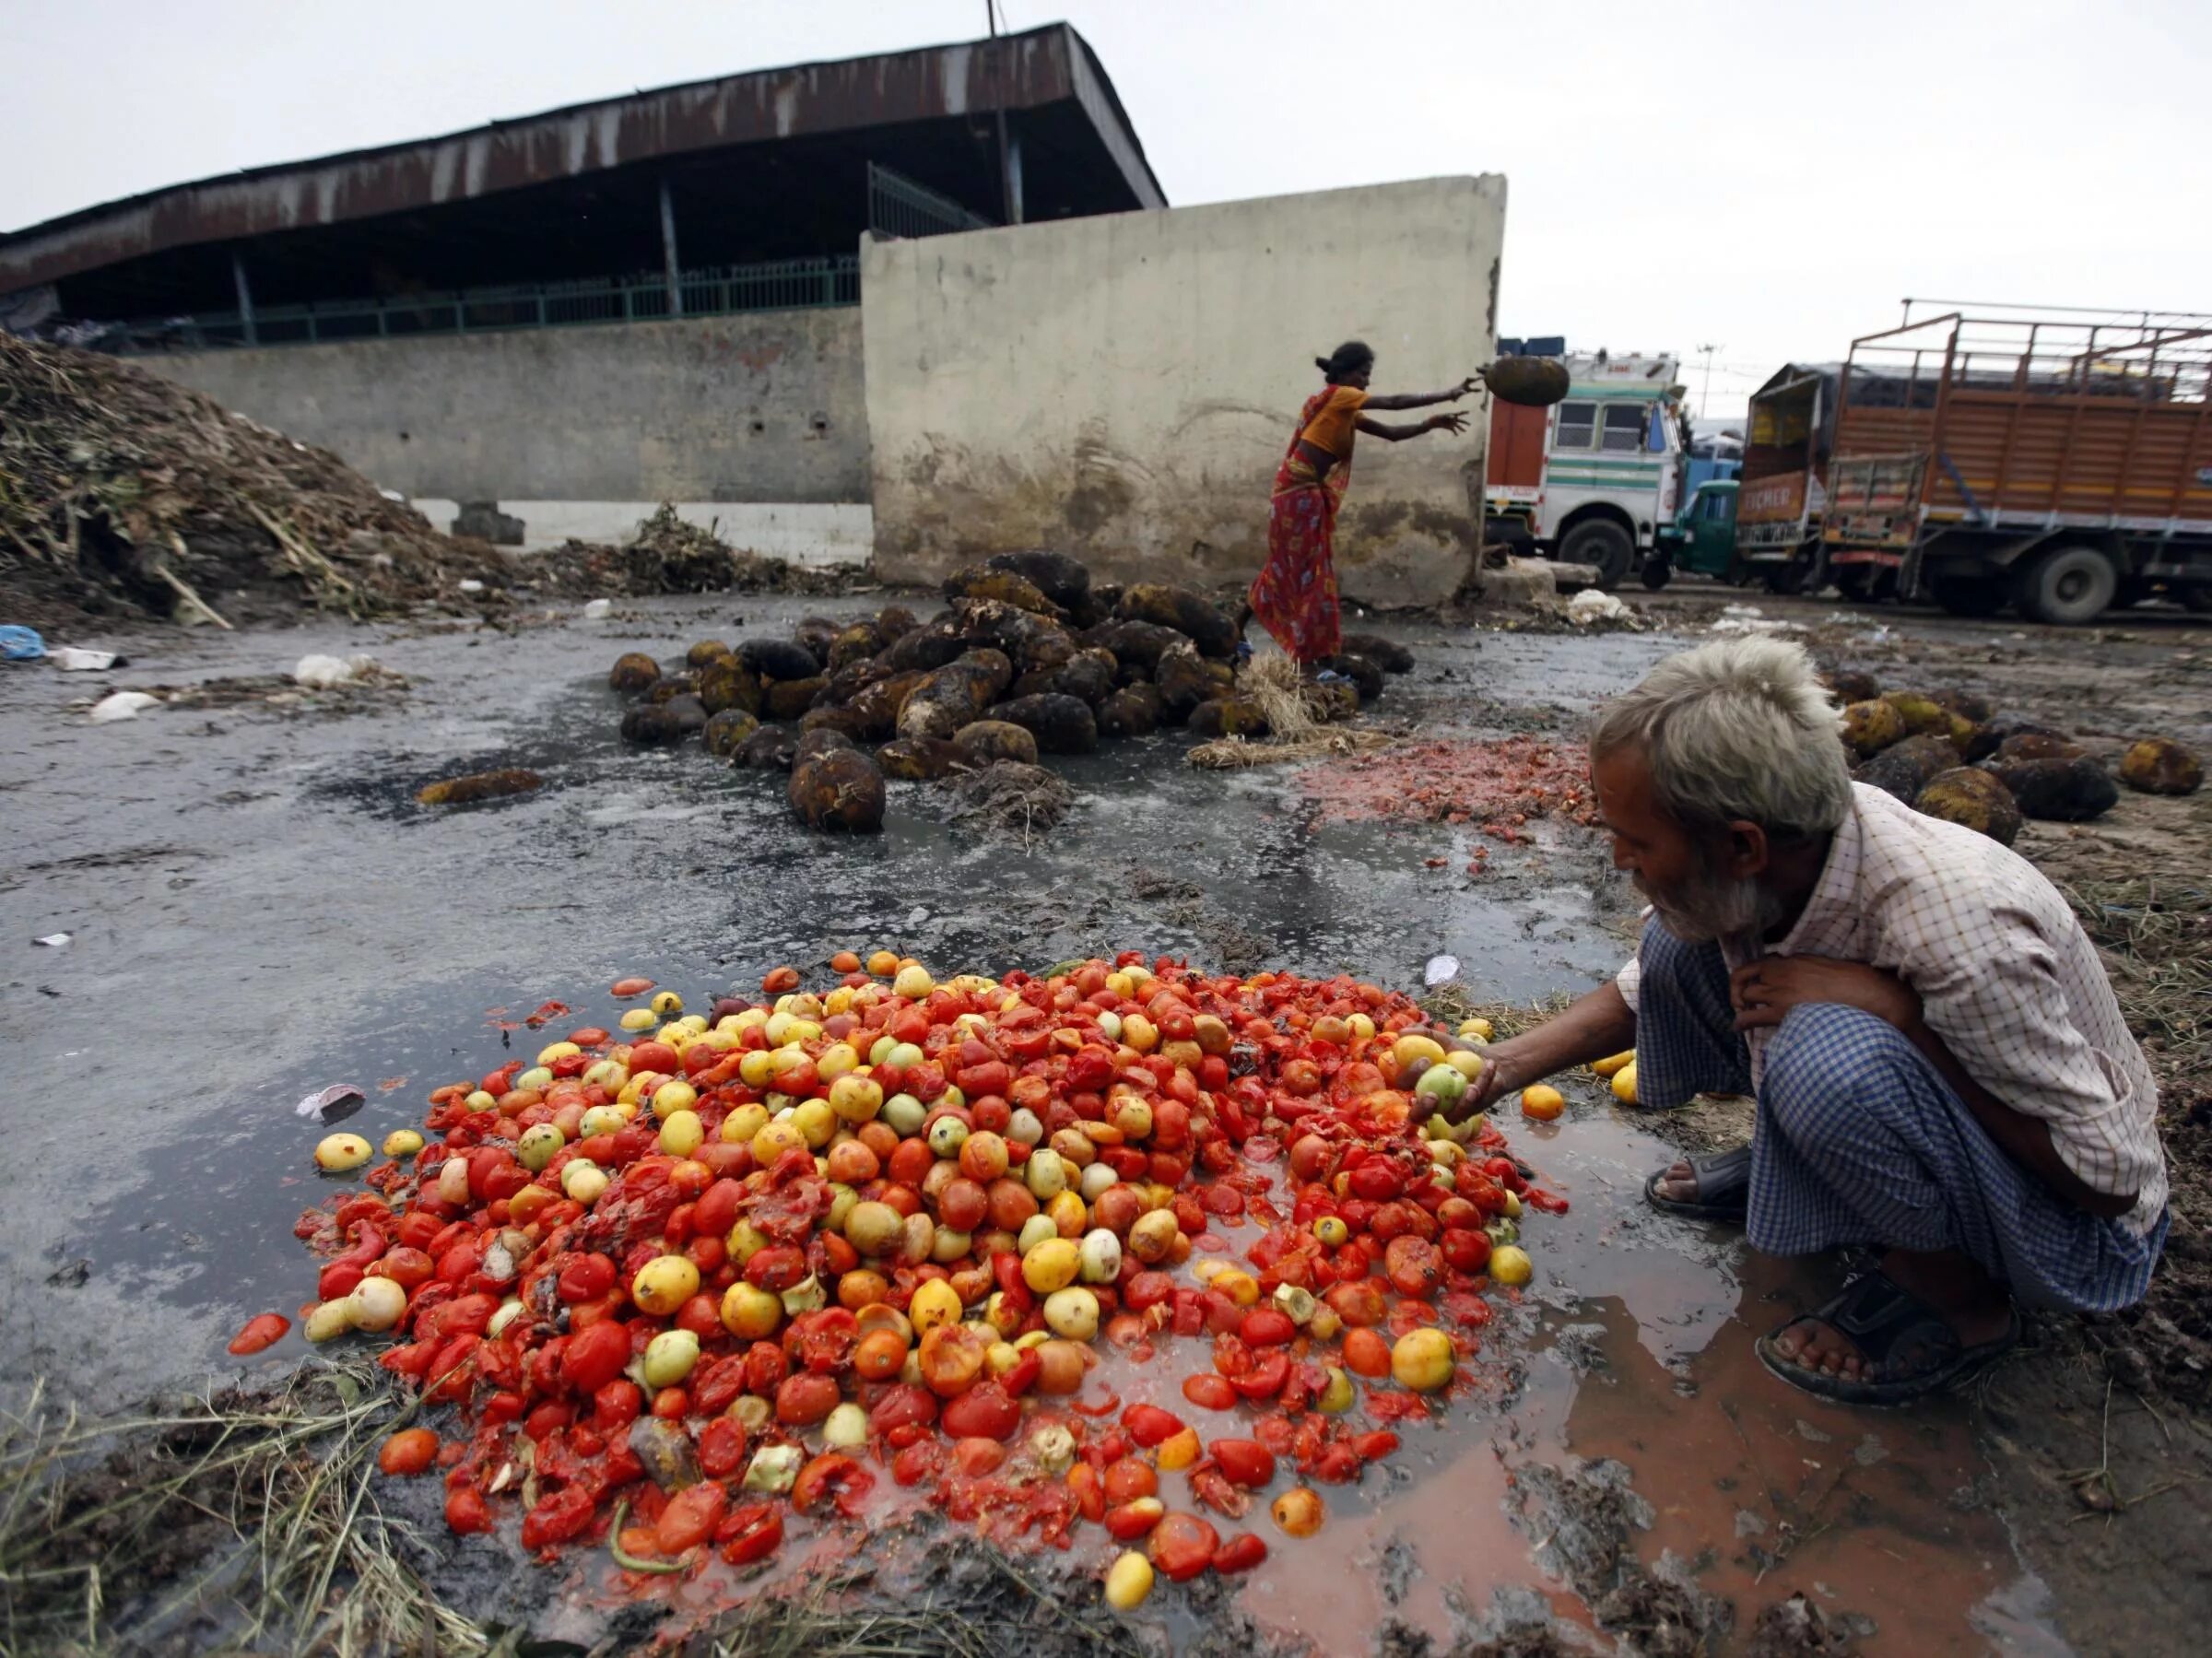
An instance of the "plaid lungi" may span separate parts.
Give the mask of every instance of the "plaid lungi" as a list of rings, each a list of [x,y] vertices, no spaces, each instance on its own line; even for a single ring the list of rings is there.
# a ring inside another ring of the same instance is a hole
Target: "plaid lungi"
[[[1747,1231],[1753,1248],[1782,1256],[1812,1253],[1849,1245],[1924,1252],[1958,1249],[1971,1257],[2025,1304],[2109,1312],[2142,1297],[2171,1224],[2166,1215],[2144,1236],[2076,1208],[1999,1149],[1944,1078],[1900,1031],[1870,1013],[1834,1004],[1791,1008],[1768,1042],[1755,1120]],[[1642,931],[1636,1049],[1639,1101],[1649,1107],[1676,1107],[1700,1092],[1750,1093],[1748,1051],[1733,1026],[1728,971],[1717,944],[1684,944],[1653,917]]]

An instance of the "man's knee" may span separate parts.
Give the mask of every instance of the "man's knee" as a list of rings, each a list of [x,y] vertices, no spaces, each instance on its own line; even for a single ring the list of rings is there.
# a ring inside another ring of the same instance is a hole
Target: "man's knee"
[[[1638,955],[1640,985],[1683,989],[1694,982],[1706,982],[1717,977],[1724,983],[1728,974],[1717,943],[1688,943],[1673,935],[1654,914],[1645,920],[1640,940]]]
[[[1759,1093],[1761,1103],[1789,1137],[1803,1147],[1831,1138],[1847,1141],[1866,1132],[1868,1108],[1893,1101],[1903,1092],[1913,1066],[1925,1064],[1909,1041],[1888,1021],[1858,1008],[1834,1004],[1802,1004],[1790,1009],[1767,1042]]]

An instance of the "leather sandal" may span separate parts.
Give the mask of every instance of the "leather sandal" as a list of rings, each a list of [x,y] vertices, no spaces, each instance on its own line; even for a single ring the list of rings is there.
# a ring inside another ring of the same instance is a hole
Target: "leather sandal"
[[[1644,1182],[1644,1196],[1653,1208],[1688,1218],[1744,1225],[1747,1219],[1752,1149],[1748,1144],[1720,1152],[1681,1158],[1691,1170],[1697,1192],[1695,1200],[1675,1199],[1660,1193],[1658,1187],[1672,1164],[1653,1172]]]
[[[2006,1331],[1994,1341],[1967,1346],[1935,1309],[1877,1271],[1854,1279],[1821,1308],[1791,1320],[1754,1344],[1758,1356],[1769,1371],[1804,1392],[1837,1403],[1865,1405],[1900,1405],[1968,1382],[2018,1343],[2022,1331],[2017,1310],[2009,1310]],[[1864,1374],[1854,1378],[1830,1374],[1781,1355],[1773,1345],[1782,1333],[1814,1319],[1847,1336],[1858,1351]]]

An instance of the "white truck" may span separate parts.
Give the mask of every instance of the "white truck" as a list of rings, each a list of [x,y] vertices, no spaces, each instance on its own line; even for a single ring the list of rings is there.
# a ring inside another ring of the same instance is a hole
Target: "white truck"
[[[1595,566],[1602,590],[1618,585],[1652,548],[1658,530],[1672,523],[1680,495],[1684,455],[1677,358],[1667,353],[1615,355],[1568,355],[1571,386],[1566,399],[1547,411],[1493,402],[1486,500],[1486,539],[1532,546],[1560,561]]]

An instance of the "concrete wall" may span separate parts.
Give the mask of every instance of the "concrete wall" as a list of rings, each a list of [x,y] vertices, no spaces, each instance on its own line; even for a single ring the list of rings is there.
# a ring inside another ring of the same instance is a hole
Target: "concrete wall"
[[[857,307],[722,317],[150,356],[137,360],[288,435],[329,448],[379,484],[415,497],[510,501],[867,502],[871,478]]]
[[[1174,580],[1204,586],[1250,576],[1263,560],[1270,483],[1301,403],[1321,382],[1312,360],[1347,337],[1364,337],[1379,353],[1375,391],[1432,391],[1474,372],[1491,359],[1505,181],[1485,174],[865,245],[862,282],[878,570],[890,579],[932,580],[986,552],[1043,547],[1076,554],[1112,579]],[[1348,594],[1379,605],[1436,603],[1453,593],[1471,563],[1488,429],[1478,402],[1465,437],[1430,434],[1400,445],[1361,440],[1337,540],[1340,580]]]
[[[816,568],[865,564],[873,556],[872,510],[864,503],[743,503],[676,500],[670,503],[681,520],[710,529],[735,548]],[[582,501],[503,498],[500,511],[524,521],[525,552],[555,547],[571,538],[599,544],[629,541],[660,503],[652,500]],[[453,499],[414,497],[411,503],[440,528],[450,528],[461,504]]]

